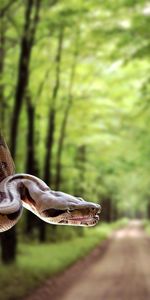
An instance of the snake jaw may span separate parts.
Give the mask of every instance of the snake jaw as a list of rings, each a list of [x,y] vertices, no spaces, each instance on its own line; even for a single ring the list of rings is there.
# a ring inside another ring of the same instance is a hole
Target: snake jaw
[[[100,206],[95,204],[95,207],[85,208],[77,210],[74,210],[71,214],[71,218],[69,215],[68,220],[68,225],[81,226],[93,226],[97,224],[99,220],[99,215],[101,210]],[[87,205],[88,207],[88,204]]]
[[[46,222],[59,225],[63,225],[84,226],[93,226],[97,224],[99,220],[99,216],[101,209],[100,205],[94,203],[88,202],[82,199],[73,197],[69,195],[69,204],[68,201],[68,194],[66,194],[62,193],[65,198],[66,195],[66,202],[64,198],[63,206],[64,206],[62,209],[62,200],[61,203],[61,207],[57,209],[58,208],[50,208],[43,211],[42,214]]]
[[[57,192],[53,191],[40,179],[32,175],[22,173],[18,174],[14,174],[14,165],[9,151],[6,144],[3,139],[0,134],[0,231],[2,232],[7,230],[14,226],[20,218],[22,211],[22,207],[26,208],[46,222],[53,224],[62,225],[69,224],[67,225],[82,226],[93,226],[99,221],[100,205],[88,202],[87,202],[81,198],[74,197],[68,194],[61,192]]]
[[[24,181],[25,189],[25,193],[21,193],[22,198],[24,207],[30,210],[34,213],[40,218],[46,222],[52,224],[62,225],[87,226],[93,226],[97,223],[99,219],[100,209],[100,205],[90,202],[88,202],[81,198],[75,197],[71,195],[61,192],[51,190],[46,186],[43,192],[35,185],[33,189],[33,183],[30,181]]]

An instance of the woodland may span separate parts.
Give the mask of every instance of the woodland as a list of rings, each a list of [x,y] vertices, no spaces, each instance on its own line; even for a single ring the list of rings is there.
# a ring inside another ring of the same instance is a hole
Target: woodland
[[[87,200],[102,204],[101,221],[110,222],[124,216],[129,217],[150,218],[150,131],[149,127],[150,111],[150,29],[150,6],[148,1],[118,0],[105,1],[89,0],[42,0],[1,0],[0,7],[1,24],[0,29],[0,126],[14,159],[17,173],[30,173],[41,178],[53,189],[80,196]],[[54,244],[61,239],[65,240],[84,235],[84,230],[80,228],[58,227],[46,224],[26,210],[23,215],[17,226],[6,232],[0,234],[1,258],[4,264],[12,263],[18,254],[17,245],[22,242],[50,243]]]

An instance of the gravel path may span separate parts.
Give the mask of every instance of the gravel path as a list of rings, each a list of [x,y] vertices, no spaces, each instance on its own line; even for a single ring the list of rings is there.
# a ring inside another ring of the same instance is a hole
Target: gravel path
[[[41,287],[24,300],[26,300],[75,300],[79,299],[82,300],[150,300],[150,241],[142,229],[141,224],[137,221],[133,221],[125,228],[117,231],[109,241],[105,242],[94,250],[87,258],[79,262],[58,277],[49,280]]]

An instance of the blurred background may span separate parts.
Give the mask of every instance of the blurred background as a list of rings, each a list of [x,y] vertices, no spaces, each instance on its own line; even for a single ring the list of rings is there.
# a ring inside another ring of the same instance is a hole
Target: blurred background
[[[41,178],[53,189],[80,196],[87,200],[100,203],[102,207],[101,222],[96,228],[86,229],[63,226],[58,227],[45,224],[29,212],[25,211],[17,226],[9,231],[0,235],[1,244],[0,291],[0,299],[19,299],[45,279],[61,271],[86,254],[103,240],[115,229],[128,223],[128,219],[138,218],[143,220],[144,227],[149,228],[149,222],[145,220],[150,218],[150,178],[149,174],[150,166],[150,131],[149,127],[150,111],[150,29],[150,6],[149,1],[117,0],[108,1],[56,0],[1,0],[0,7],[1,24],[0,33],[0,121],[1,129],[11,151],[16,167],[16,172],[30,173]]]

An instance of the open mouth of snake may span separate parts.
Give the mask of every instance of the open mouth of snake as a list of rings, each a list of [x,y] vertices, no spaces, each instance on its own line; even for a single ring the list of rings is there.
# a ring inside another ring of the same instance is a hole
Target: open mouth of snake
[[[83,209],[79,210],[78,209],[76,210],[75,210],[69,214],[71,216],[68,216],[69,221],[70,220],[79,221],[87,221],[92,219],[99,220],[100,210],[94,209],[90,210],[92,209],[85,209],[81,210]]]
[[[97,214],[93,215],[89,215],[79,216],[74,216],[70,218],[68,218],[68,223],[73,224],[73,225],[78,224],[76,225],[80,224],[84,226],[96,225],[94,224],[98,223],[99,219],[99,215]]]
[[[54,219],[52,220],[58,224],[65,224],[87,226],[92,226],[98,223],[99,219],[100,209],[100,207],[92,207],[89,208],[85,207],[87,208],[73,209],[62,210],[58,209],[49,209],[45,211],[44,212],[46,217]]]
[[[94,220],[93,219],[98,221],[99,220],[99,216],[97,215],[93,216],[82,216],[69,218],[69,220],[78,221],[83,221],[81,222],[85,221],[85,222],[90,220]]]

